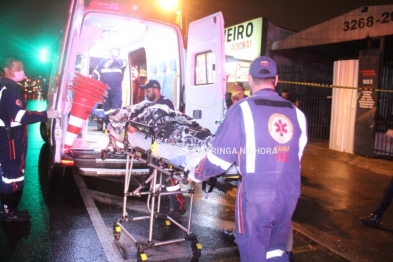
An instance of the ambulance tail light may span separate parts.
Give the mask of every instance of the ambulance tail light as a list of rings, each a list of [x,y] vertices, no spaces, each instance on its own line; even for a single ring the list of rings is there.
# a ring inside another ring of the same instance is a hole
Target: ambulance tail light
[[[74,161],[69,159],[61,159],[60,164],[63,166],[74,166]]]

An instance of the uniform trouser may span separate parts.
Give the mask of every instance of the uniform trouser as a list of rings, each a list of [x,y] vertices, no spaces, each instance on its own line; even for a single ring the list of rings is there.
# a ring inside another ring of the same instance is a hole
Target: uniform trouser
[[[20,202],[22,196],[23,190],[23,189],[7,194],[0,194],[1,205],[1,209],[3,212],[7,213],[10,211],[16,210]],[[8,212],[5,212],[6,210],[7,208]]]
[[[108,96],[103,104],[104,113],[105,112],[106,112],[104,121],[106,128],[109,123],[109,114],[106,113],[113,109],[118,109],[122,107],[122,89],[121,85],[119,86],[109,87],[112,89],[108,90]]]
[[[23,189],[24,185],[24,178],[25,160],[27,149],[27,126],[12,127],[12,132],[13,140],[9,140],[6,135],[5,131],[5,127],[0,127],[0,160],[2,172],[1,177],[0,189],[0,193],[5,194],[9,194],[16,191]]]
[[[235,216],[236,223],[235,240],[238,246],[241,259],[242,262],[288,261],[288,256],[286,252],[288,237],[291,229],[292,217],[294,211],[297,203],[297,198],[288,198],[277,196],[277,200],[261,202],[260,195],[254,198],[249,194],[244,194],[241,206],[237,202]]]
[[[392,177],[388,185],[385,189],[383,198],[379,206],[375,212],[373,213],[381,217],[391,204],[392,203],[393,195],[393,177]]]

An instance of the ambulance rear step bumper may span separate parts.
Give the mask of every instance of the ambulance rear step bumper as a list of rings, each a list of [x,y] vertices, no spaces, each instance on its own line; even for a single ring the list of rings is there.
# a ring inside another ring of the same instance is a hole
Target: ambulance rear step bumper
[[[124,176],[127,170],[123,169],[118,169],[98,168],[88,168],[78,167],[78,172],[80,175],[87,176],[93,176],[97,177],[102,176]],[[142,168],[138,169],[132,169],[132,176],[142,176],[149,175],[149,168]]]
[[[85,150],[78,150],[72,149],[66,156],[65,158],[73,160],[76,167],[90,168],[117,169],[126,169],[126,165],[127,161],[125,154],[120,154],[110,153],[106,154],[105,160],[101,160],[101,151],[96,151],[91,149]],[[133,168],[143,168],[146,166],[138,160],[134,160],[133,164]]]

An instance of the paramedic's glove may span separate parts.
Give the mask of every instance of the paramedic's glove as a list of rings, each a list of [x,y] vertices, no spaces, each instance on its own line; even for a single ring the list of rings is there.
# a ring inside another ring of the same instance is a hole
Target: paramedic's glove
[[[393,129],[389,129],[386,133],[387,136],[392,137],[393,137]]]
[[[193,181],[197,183],[203,182],[202,181],[195,178],[195,173],[194,172],[190,172],[188,175],[188,179]]]
[[[50,118],[57,118],[59,114],[57,110],[51,109],[49,109],[45,112],[47,113],[47,117]]]

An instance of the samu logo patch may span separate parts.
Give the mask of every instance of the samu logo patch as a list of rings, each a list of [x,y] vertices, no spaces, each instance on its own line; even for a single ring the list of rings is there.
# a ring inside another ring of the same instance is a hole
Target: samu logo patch
[[[281,144],[282,144],[286,143],[292,139],[293,135],[293,127],[292,123],[286,116],[281,114],[276,113],[271,115],[268,121],[268,126],[269,132],[273,139],[277,142]]]

